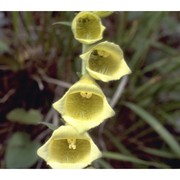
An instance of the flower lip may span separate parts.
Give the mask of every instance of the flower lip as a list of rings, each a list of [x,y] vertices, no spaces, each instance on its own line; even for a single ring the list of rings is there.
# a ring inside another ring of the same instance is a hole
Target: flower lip
[[[72,23],[72,30],[74,34],[75,38],[76,39],[82,43],[89,44],[95,43],[97,41],[101,39],[102,39],[102,35],[105,29],[106,28],[102,25],[101,20],[97,15],[91,12],[81,12],[77,14],[77,15],[74,19]]]

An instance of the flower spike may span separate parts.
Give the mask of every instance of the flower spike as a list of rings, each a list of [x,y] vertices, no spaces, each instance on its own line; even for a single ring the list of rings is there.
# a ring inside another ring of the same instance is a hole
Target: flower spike
[[[96,159],[101,157],[101,153],[88,134],[88,133],[83,134],[79,134],[72,126],[62,126],[55,130],[49,140],[42,146],[38,149],[37,154],[46,161],[48,165],[55,169],[61,168],[66,169],[75,169],[84,168],[89,165]]]
[[[105,29],[106,28],[102,25],[101,18],[97,15],[91,12],[83,12],[85,11],[78,13],[75,17],[72,22],[72,30],[74,34],[75,39],[84,44],[91,44],[96,42],[102,39],[103,38],[102,36]]]
[[[84,75],[81,79],[72,86],[61,99],[54,103],[53,106],[58,112],[62,114],[63,119],[69,124],[76,128],[80,133],[90,129],[97,126],[101,123],[106,119],[113,116],[115,113],[108,103],[104,94],[101,89],[92,78],[88,75]]]
[[[125,61],[123,55],[123,53],[120,47],[117,45],[113,43],[106,41],[101,43],[100,43],[92,47],[89,51],[85,53],[80,56],[82,60],[84,60],[86,63],[86,68],[90,75],[94,78],[98,80],[103,80],[101,81],[107,82],[113,80],[117,80],[121,78],[123,76],[131,73],[131,71]]]

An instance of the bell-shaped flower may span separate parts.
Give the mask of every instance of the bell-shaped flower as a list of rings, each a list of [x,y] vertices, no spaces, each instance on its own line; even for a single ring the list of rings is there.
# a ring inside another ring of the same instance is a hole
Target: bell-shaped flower
[[[96,159],[101,157],[101,153],[98,148],[94,143],[91,138],[87,133],[81,134],[80,134],[71,126],[62,126],[60,127],[54,131],[52,135],[48,141],[38,149],[37,154],[46,161],[48,165],[55,169],[61,168],[66,169],[76,169],[83,168],[89,165]]]
[[[86,63],[86,68],[89,74],[94,78],[98,80],[103,80],[101,81],[107,82],[113,80],[117,80],[121,78],[121,77],[130,73],[131,73],[131,71],[124,59],[123,52],[119,46],[113,43],[105,41],[106,42],[102,42],[94,46],[88,51],[80,56],[82,60],[84,60]]]
[[[64,120],[69,124],[73,126],[80,132],[82,132],[90,129],[96,126],[97,126],[106,119],[113,116],[115,114],[113,110],[108,103],[104,94],[101,89],[95,81],[87,74],[86,74],[68,90],[62,98],[53,104],[54,109],[55,109],[60,113],[61,113]]]
[[[78,13],[75,17],[72,22],[72,29],[75,39],[84,44],[91,44],[96,42],[102,39],[103,37],[103,33],[105,29],[106,28],[102,25],[101,18],[97,15],[95,13],[82,11],[83,12]]]

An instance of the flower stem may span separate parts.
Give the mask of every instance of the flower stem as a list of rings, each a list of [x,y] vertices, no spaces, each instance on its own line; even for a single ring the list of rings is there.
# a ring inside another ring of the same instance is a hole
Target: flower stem
[[[86,61],[82,60],[82,64],[81,71],[82,75],[86,74],[87,72],[86,71],[86,67],[85,62]],[[88,45],[84,44],[82,44],[82,53],[85,53],[87,49]]]

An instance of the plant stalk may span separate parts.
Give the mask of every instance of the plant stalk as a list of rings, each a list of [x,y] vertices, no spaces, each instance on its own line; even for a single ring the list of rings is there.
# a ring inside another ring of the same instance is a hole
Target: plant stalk
[[[81,72],[82,76],[87,73],[86,70],[86,65],[84,60],[82,60]],[[86,52],[88,45],[84,44],[82,44],[82,54]]]

